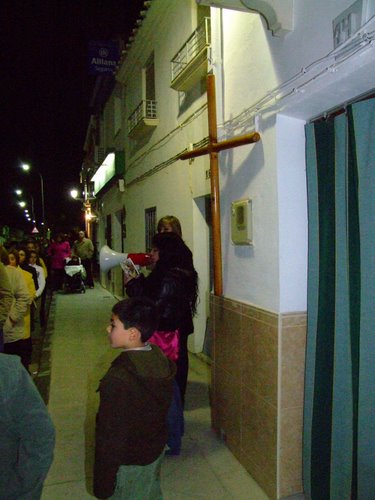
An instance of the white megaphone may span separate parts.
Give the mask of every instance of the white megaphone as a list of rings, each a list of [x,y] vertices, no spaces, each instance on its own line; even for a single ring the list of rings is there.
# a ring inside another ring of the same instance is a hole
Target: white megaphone
[[[151,257],[149,254],[141,253],[124,253],[116,252],[106,245],[104,245],[100,251],[99,258],[100,270],[103,272],[107,272],[112,268],[119,265],[124,264],[127,259],[130,258],[136,266],[148,266],[151,262]]]

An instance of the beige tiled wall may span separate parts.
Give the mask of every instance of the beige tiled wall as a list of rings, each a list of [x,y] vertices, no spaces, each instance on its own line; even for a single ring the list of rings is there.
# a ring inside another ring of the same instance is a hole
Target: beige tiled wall
[[[301,455],[304,355],[306,324],[306,314],[294,314],[280,315],[225,298],[212,296],[211,301],[211,316],[214,338],[212,381],[212,420],[214,428],[223,435],[229,448],[271,498],[279,498],[301,491]]]
[[[280,397],[279,408],[280,430],[279,446],[280,464],[279,485],[281,498],[302,491],[302,439],[303,405],[304,376],[306,337],[306,314],[289,314],[281,316],[280,341]]]

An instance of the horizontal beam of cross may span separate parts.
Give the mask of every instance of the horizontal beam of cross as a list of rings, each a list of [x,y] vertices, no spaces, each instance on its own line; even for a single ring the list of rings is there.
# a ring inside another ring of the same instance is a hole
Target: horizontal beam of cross
[[[226,149],[230,149],[239,146],[254,143],[260,141],[260,135],[257,131],[253,133],[237,137],[219,142],[210,143],[206,146],[182,153],[179,157],[179,159],[184,160],[193,158],[212,153],[221,151]]]

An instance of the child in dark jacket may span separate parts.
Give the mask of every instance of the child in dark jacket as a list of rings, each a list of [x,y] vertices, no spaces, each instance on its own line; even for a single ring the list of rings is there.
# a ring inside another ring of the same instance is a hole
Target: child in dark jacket
[[[172,398],[175,365],[161,351],[158,347],[147,343],[157,325],[157,313],[155,304],[147,298],[135,297],[118,302],[113,308],[111,322],[107,329],[111,347],[124,350],[113,362],[109,370],[100,382],[100,402],[96,425],[96,442],[94,472],[94,493],[97,498],[128,499],[150,499],[162,498],[160,486],[160,467],[167,439],[167,414]]]

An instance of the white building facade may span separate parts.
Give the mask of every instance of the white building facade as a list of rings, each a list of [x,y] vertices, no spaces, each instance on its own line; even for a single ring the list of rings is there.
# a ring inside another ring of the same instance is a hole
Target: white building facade
[[[147,4],[127,46],[116,74],[116,84],[100,115],[99,137],[96,144],[115,165],[108,179],[97,185],[97,245],[107,244],[117,252],[144,252],[157,220],[167,214],[177,216],[182,223],[183,238],[192,251],[200,282],[200,304],[189,346],[192,352],[204,352],[212,358],[212,418],[214,428],[224,436],[230,449],[271,498],[280,498],[302,491],[302,432],[304,361],[306,336],[307,242],[308,226],[305,163],[305,123],[372,90],[374,85],[375,63],[374,50],[364,34],[370,27],[373,6],[370,1],[361,3],[361,14],[352,19],[354,36],[334,21],[351,6],[352,0],[281,1],[233,0],[153,0]],[[219,152],[220,215],[223,289],[223,296],[213,295],[210,159],[207,155],[183,162],[178,157],[185,151],[208,143],[208,120],[205,75],[209,72],[216,76],[216,109],[219,141],[256,131],[262,136],[259,142]],[[235,244],[232,239],[234,203],[244,201],[251,244]],[[118,295],[123,295],[121,268],[101,275],[102,283]],[[365,43],[352,48],[352,42],[359,39]]]

